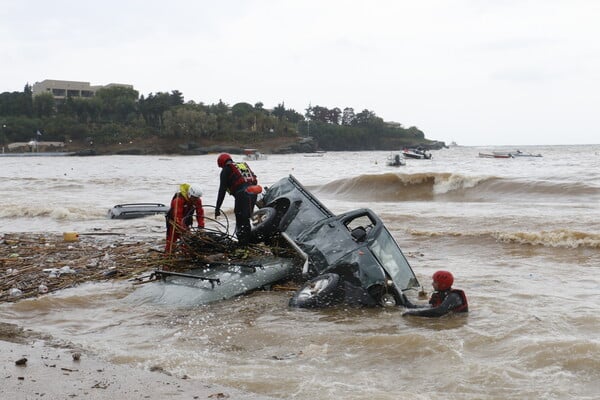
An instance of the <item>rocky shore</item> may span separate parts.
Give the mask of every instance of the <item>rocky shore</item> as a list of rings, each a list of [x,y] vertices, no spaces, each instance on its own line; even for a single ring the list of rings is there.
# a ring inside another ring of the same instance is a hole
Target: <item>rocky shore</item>
[[[159,155],[164,154],[199,155],[213,153],[228,152],[234,154],[243,154],[245,149],[255,149],[264,154],[312,153],[318,150],[317,143],[308,139],[286,136],[264,138],[254,138],[250,140],[230,141],[204,140],[200,142],[167,139],[163,139],[155,137],[138,139],[129,141],[109,144],[84,142],[72,142],[64,150],[79,155]]]
[[[244,154],[244,149],[255,149],[264,154],[314,153],[322,150],[317,141],[312,138],[293,136],[265,136],[234,140],[226,140],[204,139],[198,142],[192,141],[169,139],[156,137],[140,138],[131,141],[106,144],[81,141],[69,143],[63,151],[73,152],[77,155],[149,155],[173,154],[184,155],[197,155],[226,152],[234,154]],[[444,142],[428,140],[426,139],[422,142],[409,145],[403,140],[391,141],[386,149],[393,148],[400,149],[407,146],[412,147],[420,146],[428,150],[437,150],[446,147]]]

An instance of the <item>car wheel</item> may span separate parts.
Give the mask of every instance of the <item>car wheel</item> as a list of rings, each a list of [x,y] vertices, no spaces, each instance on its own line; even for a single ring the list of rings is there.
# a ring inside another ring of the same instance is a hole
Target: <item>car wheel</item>
[[[251,234],[255,241],[257,242],[265,240],[271,237],[276,232],[276,222],[277,212],[275,208],[271,207],[263,207],[254,212],[251,217]]]
[[[330,306],[340,302],[341,300],[340,294],[338,289],[340,280],[339,275],[334,273],[328,273],[319,276],[305,283],[303,287],[298,290],[290,300],[288,304],[292,307],[303,308],[314,308]]]

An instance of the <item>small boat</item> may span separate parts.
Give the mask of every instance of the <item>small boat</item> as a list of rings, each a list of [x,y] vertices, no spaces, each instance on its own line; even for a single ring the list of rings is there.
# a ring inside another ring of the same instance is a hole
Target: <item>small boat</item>
[[[406,161],[402,155],[398,153],[388,156],[387,161],[387,166],[393,166],[395,167],[402,166],[406,165]]]
[[[516,158],[517,157],[541,157],[543,156],[539,153],[535,154],[528,152],[523,152],[519,150],[517,150],[515,151],[510,153],[511,156]]]
[[[430,153],[423,148],[421,147],[417,147],[419,148],[407,148],[403,149],[402,153],[405,158],[422,159],[431,159],[432,157],[431,153]]]
[[[132,203],[128,204],[119,204],[108,210],[108,217],[111,219],[131,219],[144,217],[159,214],[166,214],[169,210],[170,207],[160,203]]]
[[[244,160],[248,161],[252,161],[263,160],[267,158],[264,154],[260,153],[257,149],[244,149]]]
[[[512,158],[514,157],[510,154],[512,153],[502,152],[482,153],[480,151],[479,156],[481,158],[501,158],[505,159],[508,158]]]
[[[313,153],[308,153],[304,154],[304,157],[323,157],[323,155],[327,152],[325,151],[317,151]]]

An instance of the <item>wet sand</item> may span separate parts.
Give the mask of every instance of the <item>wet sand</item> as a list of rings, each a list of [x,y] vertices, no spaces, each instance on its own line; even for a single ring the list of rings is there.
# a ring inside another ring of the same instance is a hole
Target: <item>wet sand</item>
[[[16,325],[0,323],[0,397],[6,399],[70,399],[74,398],[95,399],[163,399],[167,398],[190,399],[267,399],[266,397],[216,385],[207,385],[197,380],[175,377],[157,367],[155,371],[144,370],[122,365],[116,365],[102,360],[95,356],[75,349],[53,344],[51,338],[44,338],[38,334],[24,330]]]
[[[96,399],[161,399],[170,398],[193,399],[268,399],[266,397],[216,385],[207,385],[195,379],[173,376],[159,366],[149,370],[123,365],[117,365],[63,343],[58,343],[47,335],[8,323],[0,322],[0,399],[69,399],[73,398]],[[60,234],[5,233],[0,239],[0,303],[18,301],[75,286],[81,283],[91,281],[122,280],[149,273],[155,268],[165,267],[165,257],[153,248],[154,243],[132,238],[125,240],[120,236],[85,236],[74,242],[66,242]],[[52,277],[51,269],[60,272],[68,268],[70,273],[59,273]],[[45,293],[38,292],[40,284],[45,285]],[[19,289],[19,294],[15,296],[10,294],[13,289]],[[176,268],[176,262],[168,261],[169,267]]]

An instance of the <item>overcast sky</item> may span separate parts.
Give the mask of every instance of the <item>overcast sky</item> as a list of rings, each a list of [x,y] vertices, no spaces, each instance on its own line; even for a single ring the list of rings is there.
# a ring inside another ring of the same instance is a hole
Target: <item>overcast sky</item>
[[[48,79],[85,81],[97,86],[112,83],[132,84],[141,95],[179,90],[187,101],[213,103],[262,102],[267,109],[282,104],[303,114],[309,104],[332,108],[352,107],[356,112],[369,109],[385,120],[421,128],[427,138],[466,145],[600,144],[600,0],[415,0],[365,1],[339,0],[211,0],[130,1],[0,0],[0,92],[22,91],[25,85]]]

